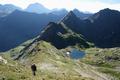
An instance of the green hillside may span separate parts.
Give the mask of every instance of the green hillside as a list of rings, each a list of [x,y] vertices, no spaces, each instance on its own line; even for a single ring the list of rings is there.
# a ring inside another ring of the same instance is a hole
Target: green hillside
[[[4,59],[6,59],[8,61],[6,65],[4,62],[0,62],[0,76],[1,80],[3,80],[4,77],[5,79],[6,80],[108,80],[112,78],[110,76],[100,72],[98,72],[96,68],[90,65],[84,63],[78,60],[73,60],[68,57],[66,57],[62,51],[57,49],[49,43],[48,43],[44,41],[38,41],[40,42],[36,42],[30,46],[26,48],[19,52],[23,52],[24,54],[18,58],[19,59],[14,61],[10,58],[10,54],[5,53],[7,54],[2,55]],[[34,62],[37,66],[37,71],[36,76],[32,76],[32,73],[30,69],[31,64],[33,64]],[[12,50],[12,52],[13,54],[15,50]],[[94,76],[96,77],[93,77]]]
[[[103,49],[97,48],[90,48],[84,51],[87,53],[86,57],[84,57],[81,61],[87,64],[89,64],[96,67],[98,70],[99,71],[110,75],[114,77],[115,79],[116,80],[120,80],[120,48],[119,47],[117,48],[107,48]]]

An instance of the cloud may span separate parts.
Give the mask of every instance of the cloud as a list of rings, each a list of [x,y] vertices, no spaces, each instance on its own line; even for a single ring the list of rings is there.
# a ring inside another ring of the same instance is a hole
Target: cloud
[[[113,4],[120,4],[120,0],[100,0],[101,2]]]
[[[92,13],[97,12],[102,9],[107,8],[118,10],[120,10],[120,3],[118,4],[112,4],[100,2],[98,1],[94,1],[96,2],[86,2],[80,3],[76,3],[75,7],[82,11],[85,11],[94,12]]]
[[[84,11],[93,12],[93,13],[105,8],[109,8],[113,9],[120,10],[120,0],[0,0],[0,3],[5,4],[13,4],[17,6],[19,6],[23,8],[26,8],[29,4],[38,2],[39,3],[50,9],[57,8],[65,8],[69,10],[71,10],[75,8],[80,9],[78,10]]]

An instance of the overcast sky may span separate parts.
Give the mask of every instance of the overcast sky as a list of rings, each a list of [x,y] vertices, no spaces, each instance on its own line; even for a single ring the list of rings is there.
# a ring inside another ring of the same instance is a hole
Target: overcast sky
[[[24,9],[25,8],[30,4],[38,2],[39,3],[50,9],[57,8],[65,8],[69,10],[71,10],[75,8],[79,9],[81,11],[96,12],[100,10],[101,9],[108,8],[115,9],[120,11],[120,0],[0,0],[0,4],[13,4],[20,7]]]

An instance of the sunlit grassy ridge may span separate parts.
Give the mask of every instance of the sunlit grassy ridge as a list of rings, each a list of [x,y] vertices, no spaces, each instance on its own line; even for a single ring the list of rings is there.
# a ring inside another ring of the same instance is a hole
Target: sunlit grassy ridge
[[[40,42],[36,42],[29,47],[25,49],[21,49],[23,50],[20,52],[24,52],[23,57],[19,58],[19,61],[14,61],[10,58],[10,54],[1,55],[9,62],[7,64],[1,63],[0,66],[0,77],[1,79],[4,78],[7,80],[97,80],[108,79],[109,77],[109,76],[99,72],[95,68],[91,66],[80,62],[81,61],[77,61],[70,59],[71,58],[65,56],[64,53],[57,49],[49,43],[42,41],[38,41]],[[34,62],[37,66],[37,69],[36,76],[32,76],[32,73],[30,67]],[[18,54],[19,51],[15,51]],[[12,53],[11,51],[12,54],[14,51],[14,49]],[[92,76],[94,75],[95,77]]]
[[[37,45],[35,47],[33,52],[30,51],[30,52],[26,57],[23,62],[24,64],[19,63],[18,61],[14,61],[11,59],[10,58],[10,54],[1,55],[9,62],[7,64],[1,63],[0,64],[0,76],[1,74],[0,79],[2,80],[4,78],[8,80],[34,80],[32,79],[38,80],[42,79],[49,80],[57,80],[55,79],[62,80],[66,79],[69,80],[74,80],[79,79],[83,80],[82,79],[90,80],[92,79],[83,77],[75,72],[76,71],[68,70],[75,64],[71,61],[68,60],[70,59],[65,59],[62,53],[48,43],[44,42],[39,42],[41,43],[37,43]],[[37,74],[34,78],[34,75],[33,77],[30,69],[30,65],[33,63],[35,63],[36,64],[38,68]],[[19,50],[17,49],[16,49],[11,51],[15,52],[13,51],[17,52],[15,50]],[[39,49],[41,50],[36,50]]]

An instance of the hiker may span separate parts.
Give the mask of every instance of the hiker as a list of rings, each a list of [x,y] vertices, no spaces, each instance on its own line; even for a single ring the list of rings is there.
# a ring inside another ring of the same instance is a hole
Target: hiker
[[[37,69],[35,64],[34,64],[32,65],[31,66],[32,73],[35,77]]]

